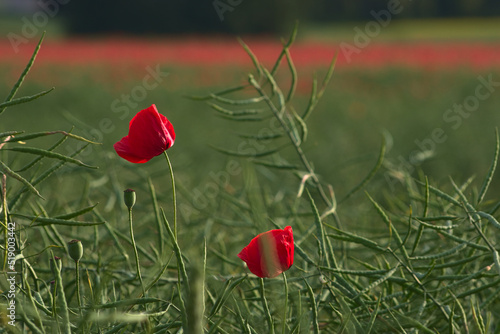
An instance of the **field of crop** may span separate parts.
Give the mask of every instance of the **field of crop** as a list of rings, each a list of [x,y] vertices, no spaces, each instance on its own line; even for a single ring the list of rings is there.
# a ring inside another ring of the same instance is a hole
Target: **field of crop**
[[[14,287],[1,277],[2,300],[0,325],[8,331],[52,332],[241,333],[463,333],[500,333],[500,285],[499,234],[500,180],[495,172],[499,149],[497,128],[500,123],[500,43],[497,36],[485,34],[480,38],[424,39],[380,38],[360,46],[345,30],[338,39],[329,39],[317,29],[308,28],[288,47],[275,38],[242,38],[250,53],[236,39],[199,37],[146,39],[114,37],[68,39],[47,37],[15,97],[32,96],[55,86],[55,90],[32,101],[16,100],[10,95],[39,41],[33,40],[14,49],[8,40],[0,40],[0,91],[7,99],[0,107],[0,173],[2,187],[2,275],[8,278],[9,222],[15,222],[14,237],[17,272]],[[175,176],[175,187],[164,157],[158,156],[143,164],[130,163],[117,155],[112,145],[127,134],[131,118],[154,103],[175,127],[175,144],[166,151]],[[296,253],[292,267],[277,278],[259,278],[236,256],[258,233],[292,226]],[[129,212],[123,201],[123,189],[134,188],[137,198],[133,211],[133,235]],[[84,251],[80,262],[67,255],[72,238],[81,240]],[[16,300],[15,326],[9,325],[9,301]],[[62,258],[62,268],[53,270],[54,255]],[[59,129],[80,137],[72,137],[59,132],[25,136]]]

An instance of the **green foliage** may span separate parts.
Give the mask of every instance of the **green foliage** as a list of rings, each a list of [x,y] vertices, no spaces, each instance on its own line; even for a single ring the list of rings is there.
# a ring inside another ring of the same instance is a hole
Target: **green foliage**
[[[391,145],[388,134],[360,172],[343,168],[334,169],[338,176],[325,175],[314,158],[329,160],[330,147],[322,147],[319,157],[311,152],[310,143],[318,128],[312,126],[315,117],[330,127],[318,110],[330,94],[325,93],[335,65],[335,58],[320,84],[313,78],[311,94],[306,100],[296,96],[299,79],[289,52],[297,31],[293,32],[275,63],[269,69],[244,45],[255,68],[245,84],[196,98],[207,103],[206,109],[230,123],[235,136],[215,142],[209,157],[227,156],[228,167],[209,188],[200,188],[178,167],[184,156],[174,153],[183,147],[182,126],[176,128],[178,139],[171,154],[179,192],[178,213],[165,166],[140,166],[127,164],[108,152],[93,151],[88,164],[78,157],[96,142],[63,130],[26,133],[5,130],[1,135],[0,153],[2,170],[2,260],[6,270],[8,223],[16,221],[17,280],[16,284],[17,328],[35,332],[174,333],[182,329],[190,333],[390,333],[496,332],[499,328],[500,265],[498,251],[498,200],[492,199],[500,146],[498,136],[490,136],[489,161],[479,181],[454,176],[443,182],[431,180],[423,167],[410,170],[397,165],[389,154]],[[295,263],[283,278],[261,279],[249,274],[236,255],[257,233],[289,225],[294,228]],[[138,195],[134,207],[135,243],[127,233],[128,210],[121,200],[125,188],[133,188]],[[85,252],[78,263],[69,260],[66,254],[68,240],[81,239]],[[61,145],[68,140],[82,145],[62,153]],[[61,268],[49,269],[54,255],[62,257]],[[69,197],[58,178],[71,180]],[[201,155],[195,163],[202,169],[207,168]],[[207,201],[200,203],[200,189],[211,189],[203,193]],[[331,182],[344,177],[345,185],[341,187]],[[140,281],[133,260],[140,261]],[[192,116],[197,121],[209,120],[203,116]],[[167,219],[174,214],[174,225]],[[54,136],[63,136],[52,143]]]

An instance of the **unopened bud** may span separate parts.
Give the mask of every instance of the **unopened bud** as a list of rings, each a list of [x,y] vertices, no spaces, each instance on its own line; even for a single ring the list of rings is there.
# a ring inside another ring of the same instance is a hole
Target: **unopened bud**
[[[82,258],[83,254],[83,246],[81,241],[79,240],[74,239],[68,242],[68,252],[71,258],[76,262],[77,262]]]
[[[124,192],[124,200],[125,204],[130,211],[134,205],[136,201],[136,194],[134,190],[132,189],[126,189]]]

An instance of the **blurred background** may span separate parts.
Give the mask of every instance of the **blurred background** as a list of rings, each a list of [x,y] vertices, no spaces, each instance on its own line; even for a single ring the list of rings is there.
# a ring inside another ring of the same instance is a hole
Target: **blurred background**
[[[224,169],[226,157],[210,149],[209,144],[235,150],[239,142],[234,135],[238,130],[204,103],[185,97],[203,95],[246,82],[248,73],[253,71],[252,62],[235,37],[241,37],[264,65],[270,67],[281,51],[283,38],[287,40],[297,20],[299,24],[296,42],[291,49],[299,80],[293,107],[299,110],[307,105],[314,77],[321,79],[334,55],[339,55],[334,76],[317,110],[308,121],[310,135],[304,147],[316,165],[317,171],[340,193],[352,188],[374,163],[384,135],[389,147],[387,162],[396,168],[408,168],[413,176],[421,169],[442,183],[451,175],[461,182],[476,174],[479,180],[488,170],[493,152],[495,127],[499,125],[500,96],[500,2],[495,0],[385,1],[350,0],[305,2],[297,0],[130,1],[62,0],[0,0],[0,94],[6,96],[22,71],[43,31],[48,32],[34,67],[18,95],[29,95],[56,86],[55,91],[34,103],[11,108],[0,118],[0,131],[17,130],[33,131],[75,128],[75,132],[103,142],[102,146],[89,151],[83,158],[101,162],[115,159],[112,144],[126,134],[129,121],[134,114],[154,103],[175,124],[178,140],[172,152],[174,161],[185,176],[186,187],[207,183],[210,172]],[[446,139],[426,146],[436,129],[443,129]],[[285,87],[290,83],[285,64],[279,77]],[[484,100],[476,97],[477,85],[490,94]],[[459,114],[455,108],[468,103],[470,111]],[[387,186],[386,174],[381,173],[380,184]],[[408,162],[416,155],[420,160],[413,164]],[[144,168],[164,168],[151,163]]]
[[[137,34],[219,33],[238,34],[277,34],[287,33],[295,20],[307,23],[321,24],[369,20],[373,19],[371,12],[383,10],[391,3],[404,9],[398,15],[398,19],[493,17],[500,15],[500,2],[493,0],[432,0],[412,1],[398,0],[394,1],[376,0],[341,0],[337,1],[319,0],[307,3],[297,0],[286,1],[282,0],[269,1],[259,0],[250,1],[242,0],[214,0],[210,1],[194,0],[188,2],[179,0],[164,2],[153,0],[135,1],[131,0],[102,2],[97,0],[82,1],[74,0],[2,0],[0,6],[3,19],[36,12],[44,7],[57,11],[57,20],[61,21],[66,32],[70,34],[89,34],[112,33]]]

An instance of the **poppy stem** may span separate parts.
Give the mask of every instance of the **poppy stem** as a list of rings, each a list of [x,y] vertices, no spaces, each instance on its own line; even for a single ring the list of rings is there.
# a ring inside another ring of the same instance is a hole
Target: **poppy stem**
[[[83,317],[82,306],[81,300],[80,283],[80,272],[79,261],[75,261],[75,265],[76,283],[76,289],[78,305],[80,316],[81,317]]]
[[[164,151],[164,154],[168,165],[171,178],[172,187],[173,203],[173,227],[175,239],[177,239],[177,212],[176,197],[175,182],[173,170],[170,160],[166,151]]]
[[[129,225],[131,238],[132,246],[133,246],[136,263],[136,272],[141,284],[142,289],[143,293],[143,297],[147,296],[146,295],[146,292],[144,286],[144,285],[141,274],[140,267],[139,257],[135,240],[134,236],[133,227],[132,212],[132,208],[130,207],[128,211],[129,211]]]
[[[270,334],[274,334],[274,327],[272,318],[267,301],[265,296],[264,279],[265,278],[260,278],[260,290],[265,316],[267,320],[269,328],[269,332]]]
[[[284,292],[284,310],[283,317],[282,330],[282,334],[285,334],[286,325],[288,301],[288,287],[287,280],[285,272],[283,272]]]

